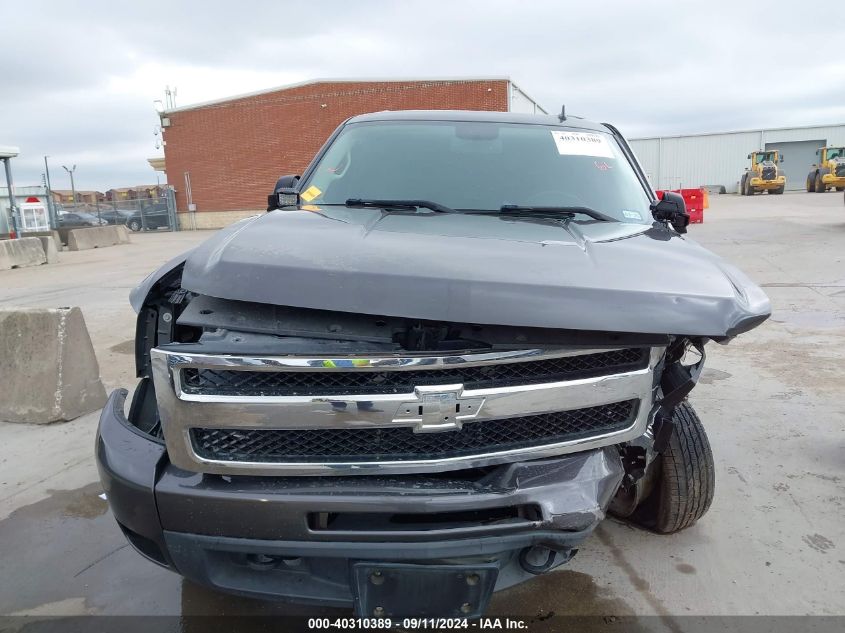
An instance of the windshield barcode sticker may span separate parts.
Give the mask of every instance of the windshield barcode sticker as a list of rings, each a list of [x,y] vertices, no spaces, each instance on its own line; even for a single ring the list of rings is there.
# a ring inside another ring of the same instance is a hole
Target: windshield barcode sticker
[[[584,132],[575,132],[559,131],[553,130],[551,133],[558,151],[562,155],[579,155],[610,158],[614,158],[611,147],[604,135]]]

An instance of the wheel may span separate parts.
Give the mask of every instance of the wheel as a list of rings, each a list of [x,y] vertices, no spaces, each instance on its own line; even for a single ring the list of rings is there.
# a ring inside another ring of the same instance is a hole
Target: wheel
[[[786,186],[782,186],[775,189],[770,190],[769,192],[770,194],[779,195],[783,194]]]
[[[827,190],[822,180],[822,176],[820,174],[816,174],[815,179],[815,193],[823,193]]]
[[[667,449],[652,464],[649,469],[653,478],[649,495],[629,517],[633,522],[663,534],[675,533],[693,525],[707,512],[712,502],[715,486],[715,468],[710,444],[701,422],[689,401],[683,401],[675,410],[673,417],[674,427]]]
[[[806,181],[806,192],[810,193],[815,191],[815,185],[814,180],[812,176],[808,174]]]
[[[754,188],[751,184],[751,179],[749,178],[747,179],[746,180],[746,194],[744,194],[748,196],[752,196],[756,193]]]
[[[841,192],[845,191],[845,187],[836,187],[836,191]]]
[[[746,190],[746,182],[747,178],[746,175],[743,175],[740,182],[739,187],[739,191],[738,191],[741,196],[743,196],[747,195]]]
[[[134,232],[139,232],[142,228],[142,226],[140,221],[136,219],[133,219],[127,224],[128,228]]]

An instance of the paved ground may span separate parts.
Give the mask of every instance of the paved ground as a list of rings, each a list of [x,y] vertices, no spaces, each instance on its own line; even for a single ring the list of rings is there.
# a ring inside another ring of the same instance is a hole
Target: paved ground
[[[776,309],[771,321],[727,346],[709,345],[708,368],[692,399],[707,425],[717,462],[717,495],[710,513],[695,527],[673,537],[655,535],[607,520],[568,567],[494,597],[493,612],[538,617],[550,612],[600,615],[653,614],[669,630],[678,630],[676,616],[691,614],[845,614],[845,528],[842,520],[845,485],[845,213],[841,193],[753,197],[715,196],[705,224],[691,227],[690,235],[734,263],[765,287]],[[320,613],[315,609],[269,604],[219,595],[195,586],[143,560],[126,546],[102,500],[92,454],[95,414],[70,423],[41,428],[0,424],[0,549],[0,613],[105,614],[245,614]],[[132,245],[77,253],[62,253],[60,265],[0,272],[0,303],[32,306],[80,305],[85,313],[107,388],[133,385],[131,346],[134,318],[126,300],[130,288],[161,262],[207,237],[201,233],[134,235]]]

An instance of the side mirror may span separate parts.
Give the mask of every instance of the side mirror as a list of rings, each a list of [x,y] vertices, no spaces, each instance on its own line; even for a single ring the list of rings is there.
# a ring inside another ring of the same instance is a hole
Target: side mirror
[[[779,157],[779,162],[784,162],[785,158],[785,156],[781,154]]]
[[[287,175],[279,178],[274,188],[273,193],[268,196],[268,204],[267,211],[269,212],[287,206],[297,206],[299,203],[299,196],[296,187],[300,178],[300,175]]]
[[[661,199],[655,202],[651,203],[650,207],[655,220],[671,224],[675,231],[680,234],[686,233],[690,221],[690,217],[686,211],[685,203],[682,195],[669,191],[664,191]]]

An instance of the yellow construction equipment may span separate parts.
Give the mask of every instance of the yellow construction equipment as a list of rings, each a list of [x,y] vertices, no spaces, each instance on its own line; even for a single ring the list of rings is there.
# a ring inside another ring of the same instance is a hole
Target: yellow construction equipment
[[[783,194],[785,189],[786,177],[778,167],[779,163],[783,162],[783,156],[776,150],[759,150],[747,155],[751,162],[751,166],[745,168],[745,172],[741,178],[739,192],[743,195],[752,195],[758,192],[767,191],[771,194]]]
[[[806,180],[806,191],[821,193],[833,188],[839,191],[845,190],[845,147],[831,147],[819,148],[816,153],[820,161],[814,165]]]

